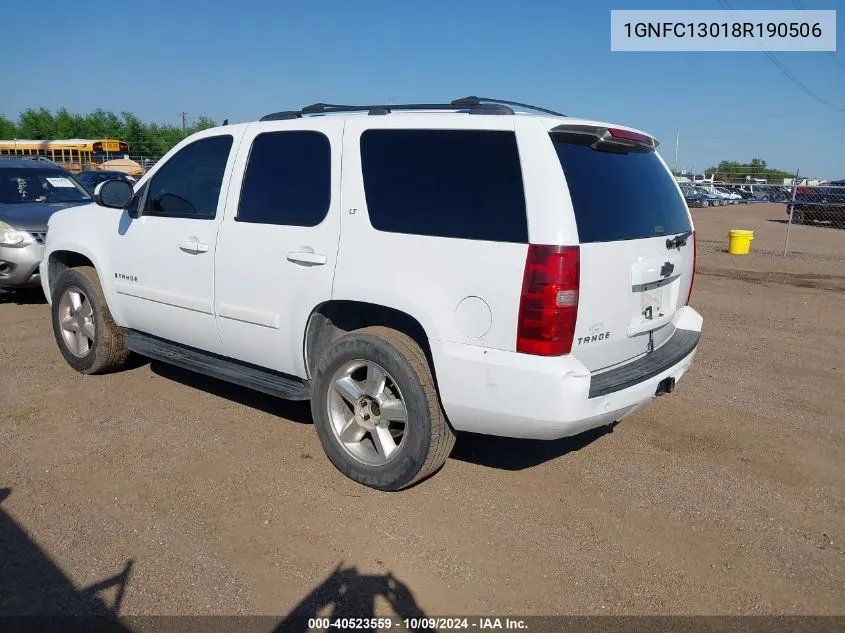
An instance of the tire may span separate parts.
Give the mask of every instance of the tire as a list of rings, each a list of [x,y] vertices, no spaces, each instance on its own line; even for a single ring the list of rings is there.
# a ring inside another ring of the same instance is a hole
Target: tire
[[[792,224],[803,225],[808,223],[808,218],[803,210],[794,209],[792,213]]]
[[[703,208],[707,208],[709,205],[709,201],[707,200],[703,200],[700,202],[700,206]]]
[[[104,373],[124,368],[131,355],[124,342],[122,331],[115,323],[108,308],[96,271],[93,267],[85,266],[65,270],[58,278],[52,290],[52,302],[51,309],[53,332],[62,355],[68,364],[80,373],[87,374]],[[66,328],[62,326],[62,321],[70,318],[76,320]],[[88,341],[87,349],[81,343],[83,335]],[[74,295],[79,306],[74,308]]]
[[[352,480],[372,488],[388,491],[401,490],[433,474],[444,464],[454,445],[455,437],[440,404],[430,366],[423,350],[408,336],[390,328],[378,326],[361,329],[340,337],[319,361],[314,375],[311,404],[313,420],[324,451],[337,469]],[[373,375],[375,384],[379,384],[379,370],[385,375],[380,392],[368,382]],[[401,408],[396,399],[404,403],[405,423],[401,423]],[[399,440],[396,435],[400,424],[403,428]]]

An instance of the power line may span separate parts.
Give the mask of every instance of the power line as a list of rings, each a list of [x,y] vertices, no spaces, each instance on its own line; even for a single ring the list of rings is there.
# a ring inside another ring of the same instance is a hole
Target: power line
[[[808,95],[812,97],[822,104],[836,111],[845,112],[845,108],[838,107],[817,94],[787,69],[783,65],[771,52],[764,50],[760,48],[761,51],[791,82]],[[735,11],[726,0],[718,0],[721,5],[729,12]],[[800,0],[793,0],[797,5]]]
[[[840,66],[841,68],[845,68],[845,63],[838,57],[834,51],[827,51],[827,52],[836,64]],[[801,0],[793,0],[793,2],[798,9],[803,11],[807,9],[802,5]]]

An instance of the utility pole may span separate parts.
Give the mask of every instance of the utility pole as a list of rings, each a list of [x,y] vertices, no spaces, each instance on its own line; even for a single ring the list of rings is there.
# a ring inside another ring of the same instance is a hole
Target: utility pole
[[[800,168],[796,168],[796,173],[792,183],[792,194],[791,203],[788,207],[789,212],[789,216],[784,247],[784,256],[786,256],[788,252],[789,239],[791,227],[793,223],[793,217],[795,205],[795,200],[800,172]]]
[[[674,164],[674,172],[676,176],[678,172],[679,145],[679,128],[677,128],[676,131],[675,157]]]
[[[182,119],[182,127],[183,137],[185,136],[186,130],[186,118],[188,113],[183,111],[183,112],[179,113]]]

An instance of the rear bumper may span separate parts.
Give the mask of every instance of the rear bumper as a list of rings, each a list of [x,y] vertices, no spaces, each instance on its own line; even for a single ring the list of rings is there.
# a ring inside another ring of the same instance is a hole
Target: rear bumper
[[[40,285],[39,268],[44,252],[44,246],[36,243],[21,247],[0,246],[0,287],[28,287]]]
[[[690,307],[684,307],[674,316],[675,334],[662,346],[648,356],[608,372],[593,374],[571,356],[547,358],[464,345],[431,341],[432,351],[442,403],[453,427],[458,430],[510,437],[541,439],[552,439],[569,436],[618,421],[630,415],[653,399],[661,382],[668,378],[681,379],[695,358],[702,322],[700,315]]]

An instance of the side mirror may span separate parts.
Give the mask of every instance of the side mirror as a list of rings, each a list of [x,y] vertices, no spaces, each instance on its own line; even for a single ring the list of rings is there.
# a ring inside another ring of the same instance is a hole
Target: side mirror
[[[134,190],[130,182],[122,180],[109,180],[97,185],[94,191],[94,201],[99,205],[110,208],[123,209],[132,199],[134,195]]]

